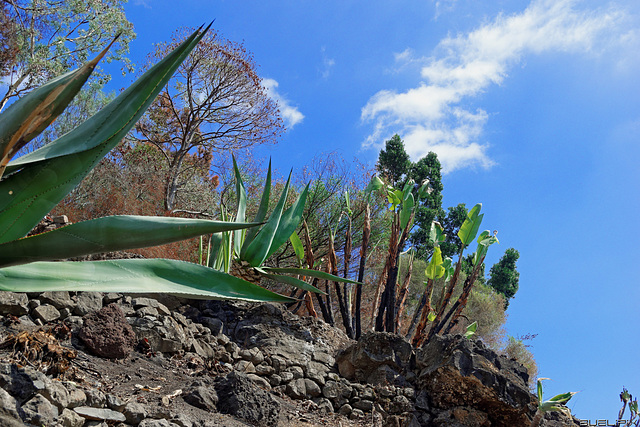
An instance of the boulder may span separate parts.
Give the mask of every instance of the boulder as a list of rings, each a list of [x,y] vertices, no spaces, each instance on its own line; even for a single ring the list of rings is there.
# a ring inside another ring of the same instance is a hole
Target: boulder
[[[79,337],[92,352],[99,356],[112,359],[119,359],[128,357],[133,349],[136,342],[135,334],[130,325],[128,324],[123,312],[116,304],[112,303],[96,312],[88,313],[83,319],[83,326],[80,330]]]

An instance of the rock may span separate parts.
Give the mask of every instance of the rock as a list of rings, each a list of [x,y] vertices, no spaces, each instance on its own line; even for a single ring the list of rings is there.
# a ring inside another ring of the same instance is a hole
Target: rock
[[[6,417],[8,419],[12,419],[19,423],[20,420],[19,411],[19,405],[15,398],[6,391],[0,387],[0,421],[4,421],[2,417]],[[0,425],[5,425],[4,423],[0,423]]]
[[[83,326],[78,334],[80,338],[90,350],[99,356],[112,359],[119,359],[128,357],[132,350],[135,344],[135,334],[127,322],[122,311],[117,305],[112,303],[96,312],[91,313],[85,316],[83,320]]]
[[[98,292],[79,292],[77,299],[77,304],[75,307],[73,312],[75,315],[84,316],[92,312],[100,310],[103,306],[102,301],[103,301],[103,297],[102,293]]]
[[[40,393],[46,398],[53,404],[61,411],[69,406],[70,402],[68,390],[58,381],[49,381],[46,385],[44,390]]]
[[[319,397],[322,393],[322,392],[319,385],[311,379],[306,378],[304,379],[306,392],[305,395],[306,398],[310,398]]]
[[[147,412],[142,404],[135,402],[128,402],[125,406],[123,410],[123,415],[125,416],[126,422],[130,424],[137,425],[144,419],[147,417]]]
[[[81,406],[81,407],[73,408],[75,412],[84,418],[89,420],[104,421],[108,423],[113,422],[122,422],[126,421],[125,415],[119,412],[104,408],[95,408],[91,407]]]
[[[411,369],[410,363],[413,352],[411,344],[402,337],[394,334],[381,332],[369,332],[361,337],[359,341],[340,352],[336,358],[340,374],[350,380],[355,380],[376,385],[392,384],[397,385],[406,385],[406,380],[403,375],[407,370]]]
[[[68,291],[48,291],[43,293],[38,297],[41,303],[53,305],[57,309],[59,310],[67,308],[68,309],[73,309],[76,303],[72,300]]]
[[[52,305],[48,304],[44,304],[37,307],[32,310],[32,314],[35,318],[40,319],[43,323],[47,323],[52,322],[58,320],[61,316],[60,312]]]
[[[22,405],[23,419],[25,422],[36,425],[52,425],[57,418],[59,413],[58,409],[45,398],[42,395],[38,394]]]
[[[19,368],[14,364],[4,364],[0,366],[0,387],[8,392],[17,399],[20,404],[30,399],[37,393],[43,390],[50,381],[43,373],[34,370],[30,368]]]
[[[486,348],[481,342],[464,339],[460,336],[435,336],[417,352],[416,362],[419,373],[419,386],[429,390],[430,402],[437,408],[451,411],[458,407],[464,407],[473,419],[484,419],[481,413],[486,414],[486,418],[492,426],[506,427],[520,425],[529,425],[532,417],[530,405],[534,403],[534,398],[527,386],[528,375],[522,366],[505,358]],[[449,415],[463,419],[468,416],[458,411]]]
[[[64,427],[82,427],[85,423],[86,419],[72,410],[66,408],[62,410],[62,411],[59,417],[58,422]]]
[[[210,386],[204,386],[200,385],[195,387],[184,394],[183,399],[191,405],[211,412],[217,412],[217,405],[219,400],[216,391]]]
[[[22,293],[8,292],[0,292],[0,313],[5,314],[9,314],[17,316],[27,315],[28,311],[28,306],[29,300],[26,294]]]
[[[224,377],[217,380],[215,384],[216,391],[220,399],[218,403],[218,410],[222,413],[231,414],[251,423],[255,423],[262,426],[276,426],[278,421],[279,415],[281,410],[280,405],[271,394],[259,388],[245,375],[234,372],[231,372]]]
[[[289,382],[286,386],[285,393],[290,397],[294,399],[305,399],[307,395],[305,379],[299,378]]]
[[[267,391],[271,389],[271,386],[269,382],[264,378],[255,374],[250,373],[246,376],[251,380],[257,385],[263,389],[267,390]]]
[[[97,389],[87,389],[85,393],[86,399],[86,405],[88,406],[100,408],[104,407],[106,404],[106,395],[101,391]]]
[[[165,419],[146,419],[144,420],[138,424],[138,427],[179,427],[179,425],[169,421]]]
[[[151,347],[152,351],[167,353],[175,353],[183,349],[183,345],[187,345],[187,350],[190,350],[191,345],[188,341],[183,328],[176,320],[168,316],[165,316],[155,321],[148,317],[133,319],[130,320],[130,324],[137,335],[139,339],[146,339]]]

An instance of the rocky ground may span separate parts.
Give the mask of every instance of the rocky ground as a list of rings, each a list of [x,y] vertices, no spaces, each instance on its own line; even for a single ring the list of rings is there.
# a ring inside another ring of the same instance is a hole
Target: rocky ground
[[[0,425],[188,427],[213,426],[530,426],[537,403],[527,386],[528,374],[522,366],[494,353],[479,342],[455,336],[439,337],[417,351],[401,337],[384,333],[368,333],[358,342],[351,341],[340,331],[316,319],[294,315],[279,305],[187,300],[172,297],[132,296],[119,294],[51,292],[27,294],[1,292],[0,297]],[[542,423],[548,426],[576,426],[574,419],[553,414]]]

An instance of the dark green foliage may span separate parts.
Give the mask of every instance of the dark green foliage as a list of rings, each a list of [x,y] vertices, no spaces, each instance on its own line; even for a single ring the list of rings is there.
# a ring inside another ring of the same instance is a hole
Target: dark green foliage
[[[433,242],[429,241],[428,236],[432,221],[445,214],[441,207],[442,203],[442,194],[443,186],[441,180],[441,165],[435,153],[431,152],[428,155],[422,158],[418,162],[410,164],[408,177],[412,179],[419,185],[425,180],[429,180],[431,187],[433,191],[428,195],[416,209],[414,224],[415,228],[410,237],[410,241],[416,250],[418,258],[427,259],[433,248]]]
[[[446,235],[446,240],[440,246],[443,256],[447,256],[452,257],[460,252],[462,244],[458,235],[458,231],[466,218],[468,211],[464,203],[461,203],[454,207],[449,207],[445,217],[444,212],[445,211],[441,210],[442,214],[440,218],[440,221]]]
[[[514,297],[518,289],[519,273],[516,269],[516,263],[519,257],[519,253],[515,248],[510,248],[505,251],[504,256],[495,264],[490,268],[490,277],[487,283],[494,289],[505,296],[505,309],[508,305],[509,299]]]
[[[377,170],[387,179],[392,186],[397,186],[405,175],[408,173],[411,163],[409,157],[404,148],[404,144],[399,135],[395,134],[390,140],[385,141],[385,149],[380,152],[377,166]]]

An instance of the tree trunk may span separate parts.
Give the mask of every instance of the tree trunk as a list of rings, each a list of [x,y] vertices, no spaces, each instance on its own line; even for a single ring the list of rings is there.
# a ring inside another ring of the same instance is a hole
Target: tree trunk
[[[361,335],[361,304],[362,284],[366,262],[369,241],[371,229],[370,224],[370,209],[367,203],[365,214],[365,221],[363,231],[362,244],[360,254],[360,260],[358,276],[357,280],[359,283],[356,287],[355,313],[355,339],[358,340]]]
[[[184,158],[187,153],[179,151],[176,154],[172,163],[170,167],[169,172],[167,179],[167,184],[165,192],[165,210],[170,211],[174,209],[175,205],[175,201],[179,186],[178,182],[180,171]]]

